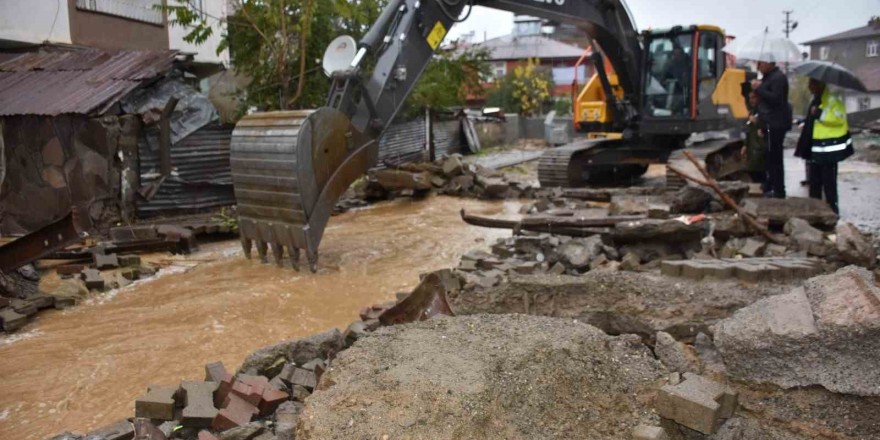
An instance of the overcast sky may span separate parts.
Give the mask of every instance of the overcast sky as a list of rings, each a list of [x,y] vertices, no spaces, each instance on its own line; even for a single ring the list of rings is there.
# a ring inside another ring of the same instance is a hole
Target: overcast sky
[[[784,10],[793,10],[792,19],[799,22],[799,26],[791,35],[791,39],[798,43],[866,25],[871,16],[880,14],[880,0],[626,0],[640,31],[650,28],[663,28],[675,25],[702,24],[713,24],[724,28],[729,35],[745,37],[761,32],[765,27],[769,27],[771,32],[783,33]],[[513,26],[513,14],[481,7],[475,7],[472,16],[465,22],[454,26],[448,39],[458,38],[464,33],[476,31],[476,41],[482,41],[484,35],[490,38],[510,34]]]

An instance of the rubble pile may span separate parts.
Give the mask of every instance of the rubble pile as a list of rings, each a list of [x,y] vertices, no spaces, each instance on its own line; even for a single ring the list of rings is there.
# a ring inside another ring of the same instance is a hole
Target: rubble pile
[[[386,199],[399,195],[409,196],[423,194],[433,191],[439,194],[486,199],[502,199],[533,198],[538,190],[531,182],[527,182],[511,174],[507,174],[476,164],[465,163],[461,155],[453,154],[447,158],[431,163],[409,163],[400,165],[394,169],[373,170],[369,173],[367,183],[364,190],[364,197],[369,200]]]
[[[60,310],[74,306],[92,293],[98,293],[127,286],[138,280],[154,276],[157,272],[157,266],[143,262],[138,252],[165,251],[188,254],[198,249],[193,230],[172,225],[114,227],[109,234],[111,240],[94,245],[56,252],[50,259],[64,261],[45,270],[56,272],[61,281],[45,292],[40,289],[41,274],[32,263],[7,274],[0,273],[0,329],[8,333],[14,332],[27,324],[29,318],[35,316],[39,310],[54,308]]]

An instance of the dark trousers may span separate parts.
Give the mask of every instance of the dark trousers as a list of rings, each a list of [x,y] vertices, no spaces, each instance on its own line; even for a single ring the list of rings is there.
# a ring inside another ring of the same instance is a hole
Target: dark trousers
[[[839,214],[837,185],[838,163],[828,164],[820,164],[812,163],[810,166],[810,184],[809,188],[810,197],[821,200],[824,191],[825,200],[835,213]]]
[[[774,130],[770,129],[767,134],[767,153],[766,157],[767,181],[767,187],[771,196],[777,198],[785,198],[786,194],[785,189],[785,178],[783,153],[785,134],[785,130]]]

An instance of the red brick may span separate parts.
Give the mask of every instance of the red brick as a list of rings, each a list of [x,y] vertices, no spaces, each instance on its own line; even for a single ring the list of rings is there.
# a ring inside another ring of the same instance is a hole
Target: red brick
[[[285,392],[267,387],[262,396],[259,406],[260,416],[267,416],[274,413],[278,407],[280,405],[288,399],[289,395]]]
[[[256,406],[249,403],[235,394],[230,392],[223,407],[214,419],[212,425],[213,430],[224,431],[230,429],[249,423],[254,415],[259,412]]]
[[[218,389],[215,393],[215,398],[214,402],[216,408],[221,408],[231,390],[232,385],[235,381],[235,377],[228,373],[225,373],[223,377],[219,383]]]

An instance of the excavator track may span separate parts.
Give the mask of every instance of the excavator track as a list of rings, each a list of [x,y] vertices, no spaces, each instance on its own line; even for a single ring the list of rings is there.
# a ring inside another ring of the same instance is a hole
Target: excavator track
[[[625,141],[617,139],[594,139],[579,141],[549,150],[542,155],[538,168],[538,177],[542,187],[583,187],[592,184],[613,184],[628,183],[644,174],[647,169],[647,164],[661,160],[657,151],[647,151],[642,148],[629,148]]]
[[[375,141],[356,147],[359,136],[353,129],[347,116],[335,110],[323,108],[318,110],[260,113],[247,116],[238,123],[233,133],[231,144],[231,164],[233,181],[238,210],[240,238],[245,256],[250,259],[254,246],[262,262],[267,262],[270,248],[275,263],[282,266],[286,251],[292,267],[298,270],[301,253],[304,249],[311,271],[317,271],[318,249],[324,230],[336,201],[343,191],[373,163],[377,155]]]

